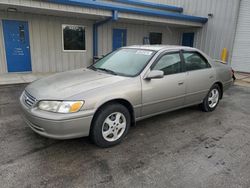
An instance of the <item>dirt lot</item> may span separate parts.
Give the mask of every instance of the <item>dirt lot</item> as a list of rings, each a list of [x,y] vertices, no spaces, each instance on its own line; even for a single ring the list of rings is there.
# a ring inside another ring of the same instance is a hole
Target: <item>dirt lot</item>
[[[209,113],[202,112],[196,106],[169,113],[139,122],[130,131],[123,143],[113,148],[103,149],[98,148],[85,138],[64,141],[60,141],[44,138],[34,133],[25,124],[21,117],[21,113],[18,104],[18,98],[25,85],[6,87],[0,86],[0,187],[6,188],[11,187],[111,187],[207,187],[250,187],[250,88],[234,86],[226,92],[216,111]]]

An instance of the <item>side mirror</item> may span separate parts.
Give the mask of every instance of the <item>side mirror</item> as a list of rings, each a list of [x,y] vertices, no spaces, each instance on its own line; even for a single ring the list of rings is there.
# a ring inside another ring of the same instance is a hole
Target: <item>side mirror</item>
[[[150,79],[148,80],[153,79],[159,79],[164,77],[164,72],[160,70],[153,70],[151,71],[150,71],[146,77],[146,79]]]

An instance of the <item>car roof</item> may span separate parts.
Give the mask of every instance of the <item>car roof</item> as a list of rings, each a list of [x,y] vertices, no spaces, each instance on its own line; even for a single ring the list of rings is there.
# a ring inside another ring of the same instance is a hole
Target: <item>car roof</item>
[[[189,47],[184,46],[172,45],[134,45],[132,46],[128,46],[124,48],[136,49],[149,50],[157,51],[164,50],[197,50],[197,49]]]

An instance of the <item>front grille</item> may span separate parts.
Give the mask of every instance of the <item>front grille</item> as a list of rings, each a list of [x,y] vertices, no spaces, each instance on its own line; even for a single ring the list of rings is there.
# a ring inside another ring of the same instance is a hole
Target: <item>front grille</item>
[[[36,98],[31,95],[26,91],[24,91],[23,98],[24,103],[28,106],[31,107],[35,104],[37,100],[36,99]]]

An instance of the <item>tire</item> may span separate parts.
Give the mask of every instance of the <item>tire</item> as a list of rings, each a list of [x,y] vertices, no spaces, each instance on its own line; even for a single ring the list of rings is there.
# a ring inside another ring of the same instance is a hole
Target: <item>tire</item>
[[[222,96],[221,90],[219,86],[219,85],[216,84],[212,86],[212,87],[209,91],[207,95],[204,99],[201,105],[201,107],[202,111],[207,112],[209,112],[214,111],[219,103],[220,99],[221,94]],[[214,99],[213,97],[214,95]]]
[[[119,144],[127,134],[131,124],[131,118],[130,114],[128,110],[125,106],[118,104],[114,103],[103,107],[98,111],[93,121],[93,123],[91,129],[91,133],[90,135],[93,142],[98,146],[104,148],[113,146]]]

